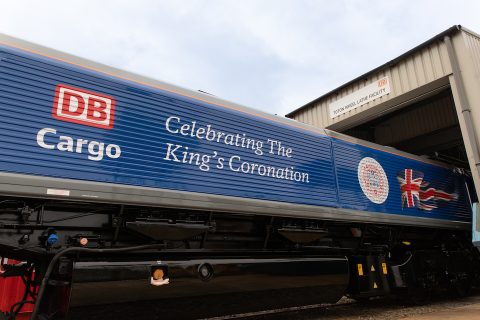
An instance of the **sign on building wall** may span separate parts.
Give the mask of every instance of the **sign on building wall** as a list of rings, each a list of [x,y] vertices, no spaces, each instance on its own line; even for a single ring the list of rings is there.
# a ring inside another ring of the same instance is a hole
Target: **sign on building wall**
[[[329,105],[330,117],[334,118],[354,109],[370,102],[391,92],[390,81],[388,77],[384,77],[334,102]]]

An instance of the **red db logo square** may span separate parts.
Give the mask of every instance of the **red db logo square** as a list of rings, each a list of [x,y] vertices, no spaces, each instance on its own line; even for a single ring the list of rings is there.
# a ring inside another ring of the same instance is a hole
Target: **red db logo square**
[[[380,88],[384,86],[388,83],[388,80],[385,78],[383,79],[378,80],[378,87]]]
[[[113,128],[114,122],[115,101],[112,97],[97,93],[81,89],[59,84],[56,88],[52,114],[55,119],[95,127],[109,130]]]

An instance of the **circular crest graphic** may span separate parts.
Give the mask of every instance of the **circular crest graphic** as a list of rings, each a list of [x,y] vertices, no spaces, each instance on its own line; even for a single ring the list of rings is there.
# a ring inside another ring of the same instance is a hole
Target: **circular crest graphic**
[[[377,204],[381,204],[385,202],[388,196],[389,192],[389,186],[387,177],[383,168],[375,159],[369,157],[365,157],[359,162],[358,169],[358,180],[360,185],[363,192],[370,201]]]

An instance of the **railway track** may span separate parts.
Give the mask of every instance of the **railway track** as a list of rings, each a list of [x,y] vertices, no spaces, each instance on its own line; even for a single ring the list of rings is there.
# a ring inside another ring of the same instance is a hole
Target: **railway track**
[[[474,295],[465,298],[455,299],[447,294],[435,296],[430,303],[423,305],[410,305],[401,300],[389,298],[376,299],[371,301],[358,303],[345,300],[340,303],[332,305],[327,305],[309,306],[305,308],[290,308],[290,310],[273,310],[276,311],[267,314],[245,315],[243,318],[238,315],[237,319],[260,320],[339,320],[394,320],[403,319],[407,320],[419,316],[423,316],[447,310],[456,310],[463,307],[480,303],[480,292],[475,292]],[[478,313],[473,317],[468,316],[464,319],[477,319]]]
[[[355,304],[357,303],[352,301],[350,302],[340,302],[336,304],[319,304],[303,306],[285,308],[266,310],[254,312],[241,313],[222,316],[206,318],[202,318],[198,320],[220,320],[243,319],[247,319],[252,320],[261,318],[263,319],[271,317],[277,317],[286,316],[297,313],[306,313],[311,312],[320,313],[326,311],[327,308],[332,309],[346,306]]]
[[[155,319],[168,320],[172,319],[179,320],[231,320],[235,319],[256,320],[331,320],[335,319],[350,320],[395,320],[414,315],[418,315],[475,303],[480,301],[480,290],[475,290],[471,296],[463,299],[454,299],[448,294],[435,295],[430,303],[422,306],[412,306],[399,299],[387,298],[374,299],[367,302],[358,302],[344,297],[337,304],[317,304],[279,308],[266,308],[250,312],[242,312],[252,307],[242,303],[241,297],[224,297],[224,299],[213,302],[208,299],[196,298],[158,302],[143,302],[103,306],[90,306],[86,308],[72,308],[69,320],[86,319],[92,320],[109,318],[119,320],[127,319],[150,320]]]
[[[296,316],[319,316],[336,309],[345,308],[349,306],[358,305],[354,300],[344,298],[339,302],[335,304],[318,304],[280,308],[271,308],[247,312],[239,312],[239,310],[250,310],[256,307],[239,301],[237,305],[233,304],[231,299],[214,302],[197,298],[190,300],[172,300],[157,306],[152,302],[143,302],[115,305],[90,306],[87,308],[72,308],[69,319],[73,320],[86,319],[104,319],[104,314],[110,314],[115,320],[132,319],[132,315],[137,319],[157,319],[168,320],[172,319],[199,320],[222,320],[245,319],[251,320],[262,319],[295,319]]]

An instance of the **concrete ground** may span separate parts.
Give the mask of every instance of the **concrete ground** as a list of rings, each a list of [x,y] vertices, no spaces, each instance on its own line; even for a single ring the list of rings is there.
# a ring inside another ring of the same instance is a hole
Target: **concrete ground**
[[[339,304],[323,309],[316,309],[306,310],[276,315],[272,315],[268,317],[258,317],[258,319],[265,320],[275,320],[279,319],[284,320],[471,320],[480,319],[480,290],[476,289],[471,296],[459,299],[456,299],[446,294],[442,294],[434,295],[430,303],[423,305],[412,305],[404,302],[400,299],[389,298],[375,299],[367,302],[357,303],[349,299],[343,299]]]
[[[72,309],[69,320],[105,320],[105,315],[109,315],[108,319],[125,320],[137,319],[142,320],[192,320],[196,319],[213,320],[241,319],[256,320],[471,320],[480,319],[480,290],[476,289],[471,296],[460,299],[455,299],[445,294],[433,296],[430,303],[419,306],[408,304],[401,300],[391,297],[376,299],[367,302],[357,303],[353,300],[344,297],[338,304],[325,307],[314,305],[309,308],[305,308],[294,311],[283,312],[266,307],[267,310],[281,312],[263,312],[247,314],[238,314],[240,310],[244,310],[244,301],[237,297],[233,297],[236,303],[222,296],[220,301],[213,302],[209,299],[205,301],[191,299],[176,301],[172,300],[168,303],[148,302],[130,304],[126,303],[107,306],[93,306]],[[206,311],[213,308],[216,312],[218,308],[235,309],[233,313],[222,313],[230,316],[205,316]]]
[[[471,320],[480,319],[480,296],[474,296],[466,299],[467,305],[450,307],[445,307],[445,309],[424,314],[421,315],[409,316],[400,319],[405,320],[467,320]]]

